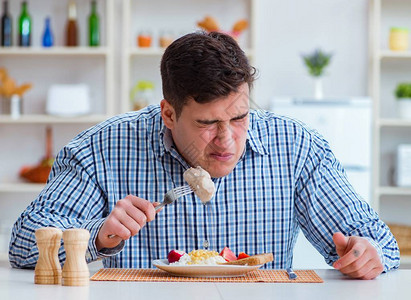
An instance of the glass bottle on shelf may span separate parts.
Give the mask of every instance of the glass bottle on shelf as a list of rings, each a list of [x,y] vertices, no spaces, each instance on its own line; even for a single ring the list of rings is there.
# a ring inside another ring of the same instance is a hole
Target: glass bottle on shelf
[[[68,19],[66,27],[66,46],[78,46],[78,37],[77,20],[76,3],[72,1],[69,2],[68,11]]]
[[[89,46],[99,46],[100,44],[100,40],[99,21],[99,17],[97,11],[97,4],[95,0],[91,1],[91,12],[88,19],[89,25]]]
[[[23,0],[21,8],[21,13],[19,19],[19,46],[26,47],[30,46],[31,44],[31,18],[28,12],[27,2]]]
[[[3,2],[3,14],[1,20],[1,45],[4,46],[12,46],[12,19],[10,13],[9,15],[8,6],[8,2],[7,0]]]
[[[43,47],[49,47],[53,46],[54,42],[54,39],[53,34],[51,28],[51,24],[50,17],[47,17],[45,20],[45,27],[43,35],[42,42]]]

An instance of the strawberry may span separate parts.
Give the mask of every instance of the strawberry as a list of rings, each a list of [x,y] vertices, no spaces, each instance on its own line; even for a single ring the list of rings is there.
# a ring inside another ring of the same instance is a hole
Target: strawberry
[[[225,260],[229,262],[229,261],[233,261],[238,259],[237,258],[235,254],[227,247],[223,247],[225,248],[221,251],[220,256],[222,256]]]
[[[243,252],[240,252],[237,259],[241,259],[245,258],[250,257],[249,255]]]
[[[173,263],[179,261],[181,257],[185,254],[187,254],[183,251],[179,250],[171,250],[168,254],[168,259],[169,263]]]

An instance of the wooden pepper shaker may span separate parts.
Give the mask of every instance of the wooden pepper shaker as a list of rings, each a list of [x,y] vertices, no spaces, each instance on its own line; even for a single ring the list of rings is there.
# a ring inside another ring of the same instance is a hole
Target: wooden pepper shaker
[[[69,229],[65,231],[64,230],[63,235],[64,246],[66,253],[66,260],[63,267],[62,276],[62,284],[66,286],[81,286],[89,284],[89,279],[90,275],[87,263],[85,259],[85,254],[88,246],[88,242],[90,237],[89,231],[85,229]]]
[[[34,280],[35,284],[61,284],[61,279],[62,273],[60,264],[58,256],[58,252],[61,244],[62,232],[60,229],[51,227],[44,227],[36,230],[35,233],[36,240],[39,252],[39,257],[35,269],[35,273]]]

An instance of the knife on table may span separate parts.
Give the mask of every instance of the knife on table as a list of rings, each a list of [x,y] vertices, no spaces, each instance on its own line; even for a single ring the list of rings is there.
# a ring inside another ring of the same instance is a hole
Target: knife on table
[[[287,268],[286,270],[290,280],[295,280],[297,278],[297,274],[290,268]]]

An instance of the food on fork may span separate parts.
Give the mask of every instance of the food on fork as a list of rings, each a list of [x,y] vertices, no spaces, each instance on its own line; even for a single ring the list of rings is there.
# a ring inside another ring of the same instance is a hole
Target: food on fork
[[[215,188],[214,183],[211,179],[211,177],[208,172],[199,166],[195,168],[190,168],[186,170],[183,174],[184,178],[200,199],[203,204],[207,204],[213,196],[215,192]]]

